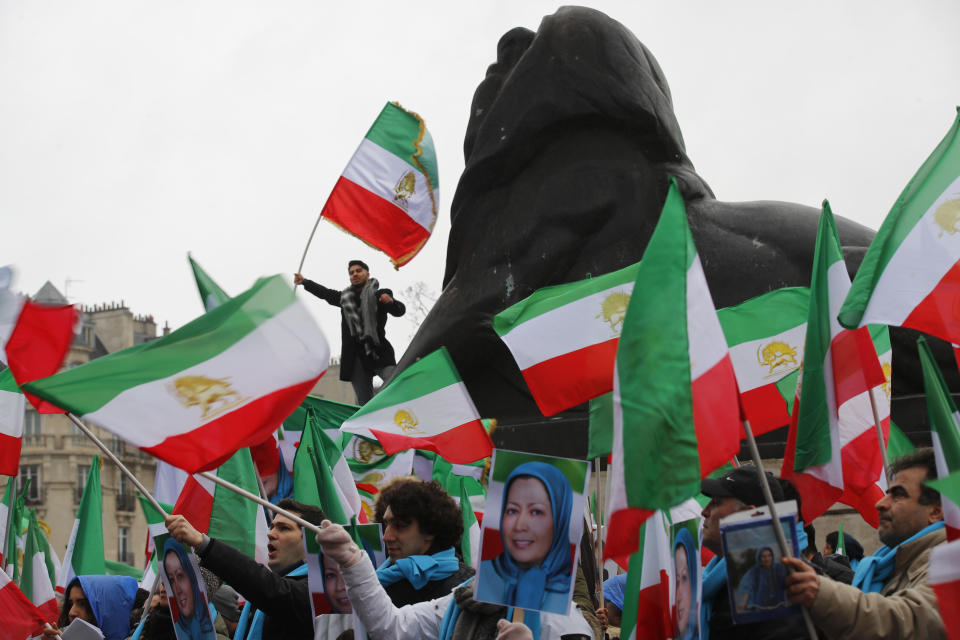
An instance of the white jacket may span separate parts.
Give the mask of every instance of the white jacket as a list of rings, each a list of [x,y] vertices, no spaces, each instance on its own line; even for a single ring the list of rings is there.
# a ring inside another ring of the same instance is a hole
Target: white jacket
[[[352,567],[341,570],[354,611],[372,640],[416,640],[438,638],[443,617],[452,600],[452,593],[436,599],[396,608],[379,582],[369,558],[365,554],[363,559]],[[593,632],[575,604],[571,604],[571,612],[567,615],[541,613],[541,640],[559,640],[562,635],[579,633],[592,638]]]

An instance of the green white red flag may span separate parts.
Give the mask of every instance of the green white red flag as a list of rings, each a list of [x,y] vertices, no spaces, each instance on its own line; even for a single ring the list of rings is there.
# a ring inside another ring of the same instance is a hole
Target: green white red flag
[[[381,488],[397,477],[408,476],[413,473],[414,450],[403,451],[392,455],[387,455],[380,444],[375,440],[344,433],[341,439],[343,451],[360,497],[362,509],[369,520],[373,519],[376,498]]]
[[[471,496],[467,489],[467,477],[460,476],[459,504],[461,511],[463,526],[463,535],[461,539],[461,548],[464,564],[472,566],[475,570],[479,568],[481,547],[481,533],[480,524],[471,505]]]
[[[263,564],[267,563],[267,522],[263,508],[252,501],[200,475],[191,475],[187,479],[171,512],[185,516],[198,531],[224,542]],[[211,473],[255,495],[259,493],[256,472],[249,449],[243,448]]]
[[[18,475],[24,421],[25,401],[24,395],[20,391],[10,369],[6,368],[0,372],[0,474],[14,477]]]
[[[940,370],[925,339],[921,337],[917,340],[924,379],[926,399],[933,447],[936,461],[938,478],[943,479],[953,473],[960,472],[960,416]],[[943,516],[949,541],[960,539],[960,506],[947,495],[941,494]]]
[[[148,453],[192,473],[216,468],[240,448],[263,442],[300,403],[326,369],[330,352],[324,336],[306,309],[280,276],[261,279],[246,291],[163,338],[116,352],[56,375],[21,387],[122,437]]]
[[[23,640],[34,635],[40,634],[46,621],[43,613],[33,604],[4,571],[0,568],[0,621],[0,640]]]
[[[409,262],[428,240],[435,224],[439,198],[438,165],[433,141],[421,117],[393,102],[385,105],[355,152],[324,206],[321,216],[351,234],[387,254],[397,268]]]
[[[71,305],[50,305],[38,304],[11,290],[14,274],[11,267],[0,267],[0,361],[9,367],[17,383],[22,387],[25,383],[54,374],[60,367],[68,351],[74,335],[74,328],[78,319],[78,311]],[[63,413],[63,410],[27,392],[26,397],[41,414]]]
[[[102,492],[100,474],[102,464],[99,456],[94,456],[92,460],[62,564],[57,576],[56,590],[61,593],[73,578],[79,575],[103,575],[107,574],[103,544],[104,539],[103,526]]]
[[[571,283],[542,288],[496,315],[493,320],[493,328],[510,350],[538,407],[546,417],[613,391],[613,365],[628,303],[634,287],[638,263],[607,274]]]
[[[22,571],[20,585],[25,594],[36,606],[47,622],[55,623],[59,612],[55,589],[46,564],[46,557],[45,548],[48,542],[38,524],[35,511],[31,510],[24,556],[24,566]]]
[[[839,312],[839,321],[844,327],[853,328],[873,323],[912,328],[960,344],[960,320],[954,312],[955,291],[960,284],[960,150],[960,112],[949,131],[904,189],[877,233],[862,261],[845,302]]]
[[[470,396],[445,347],[441,347],[400,372],[372,399],[341,426],[341,431],[377,439],[388,455],[406,449],[423,449],[435,452],[452,463],[469,463],[488,456],[492,453],[493,445]]]
[[[740,428],[737,383],[728,350],[687,221],[683,198],[673,177],[660,219],[640,262],[617,353],[614,377],[614,441],[610,481],[609,528],[605,552],[608,557],[631,555],[638,547],[639,525],[657,509],[668,509],[699,493],[701,479],[733,457],[739,449]]]
[[[633,640],[666,640],[674,637],[675,627],[672,614],[675,598],[673,567],[674,562],[667,533],[667,526],[663,512],[658,510],[639,527],[639,549],[630,556],[622,615],[621,637]]]
[[[802,362],[809,302],[809,289],[804,287],[792,287],[775,290],[748,300],[738,305],[717,310],[717,314],[726,338],[737,379],[742,410],[756,437],[790,423],[790,410],[795,392],[798,373]]]
[[[930,555],[929,582],[937,598],[939,609],[944,625],[947,637],[951,640],[960,640],[960,609],[957,605],[960,601],[960,540],[956,540],[933,548]]]
[[[873,447],[879,456],[879,443],[866,437],[858,440],[869,429],[874,429],[868,391],[885,381],[869,331],[865,328],[855,331],[845,330],[836,322],[836,315],[851,285],[830,206],[825,200],[819,223],[811,279],[809,312],[804,350],[804,363],[798,387],[781,476],[792,481],[802,496],[803,520],[810,523],[844,495],[845,480],[842,451],[844,443],[855,442]],[[841,427],[841,414],[850,419]],[[876,513],[860,511],[866,518]]]

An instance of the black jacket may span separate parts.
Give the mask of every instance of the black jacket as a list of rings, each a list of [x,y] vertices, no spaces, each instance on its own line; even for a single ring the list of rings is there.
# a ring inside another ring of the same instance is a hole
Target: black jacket
[[[810,640],[802,616],[797,616],[745,624],[735,625],[732,618],[731,607],[727,588],[726,584],[715,596],[709,624],[711,640]]]
[[[400,317],[404,315],[406,309],[404,304],[394,298],[393,302],[385,304],[378,301],[377,320],[377,332],[381,346],[376,358],[372,359],[368,357],[359,343],[355,341],[341,312],[341,358],[340,379],[344,381],[350,381],[355,357],[359,354],[365,364],[368,371],[373,372],[378,369],[396,364],[395,354],[392,346],[387,340],[385,334],[385,326],[388,313],[396,317]],[[306,291],[322,299],[332,306],[341,307],[340,299],[341,291],[328,288],[308,279],[304,279],[303,284]],[[377,290],[377,298],[384,292],[393,297],[392,290],[382,288]]]
[[[406,605],[436,599],[450,594],[452,590],[474,575],[475,571],[472,567],[465,565],[461,561],[458,570],[453,574],[445,579],[429,582],[419,590],[414,589],[413,585],[405,579],[399,581],[384,589],[395,606],[399,608]]]
[[[262,636],[263,640],[312,640],[314,635],[310,597],[306,575],[291,577],[281,576],[225,543],[211,538],[209,543],[202,551],[198,551],[201,566],[206,567],[232,587],[256,608],[264,612],[265,616]]]

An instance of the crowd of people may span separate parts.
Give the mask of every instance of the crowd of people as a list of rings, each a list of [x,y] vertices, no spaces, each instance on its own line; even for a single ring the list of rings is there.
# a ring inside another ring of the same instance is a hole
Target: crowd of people
[[[621,623],[626,599],[626,573],[611,577],[603,583],[605,607],[599,609],[598,594],[580,588],[598,583],[589,545],[572,567],[567,528],[572,517],[562,481],[540,462],[518,466],[505,483],[500,532],[504,542],[496,584],[477,590],[473,568],[464,563],[460,544],[464,531],[459,507],[437,482],[398,477],[378,494],[374,518],[381,524],[387,560],[376,568],[345,527],[330,522],[318,507],[287,499],[280,501],[281,508],[320,528],[316,535],[285,515],[275,514],[269,530],[267,567],[224,542],[201,533],[182,515],[170,515],[165,522],[170,535],[161,557],[173,594],[160,587],[149,603],[133,578],[118,576],[78,576],[67,587],[59,619],[43,636],[51,640],[77,617],[99,628],[106,639],[206,638],[228,640],[352,638],[353,630],[332,631],[315,622],[308,585],[304,535],[315,535],[320,544],[325,590],[335,613],[354,613],[370,639],[563,638],[601,638]],[[924,482],[937,476],[933,450],[924,448],[893,461],[887,495],[878,502],[880,550],[862,557],[862,545],[846,533],[843,545],[858,557],[836,555],[838,535],[829,535],[822,555],[800,523],[795,533],[805,557],[779,556],[772,547],[760,546],[731,599],[720,524],[724,517],[763,505],[759,472],[749,464],[702,482],[702,492],[709,500],[702,512],[701,544],[714,555],[704,567],[690,531],[682,528],[672,544],[676,572],[674,628],[676,638],[789,640],[810,637],[801,616],[737,624],[734,609],[763,608],[785,600],[806,610],[821,638],[945,638],[943,623],[927,575],[931,549],[946,541],[939,493]],[[775,500],[799,498],[791,485],[764,471]],[[550,588],[552,575],[577,576],[572,603],[569,587]],[[200,575],[195,573],[181,545],[192,548],[199,559]],[[509,591],[518,609],[503,605],[500,590]],[[211,595],[209,604],[198,598],[200,580]],[[198,614],[204,605],[212,612],[209,618]],[[496,598],[484,594],[483,589],[497,590]],[[513,612],[526,609],[522,622]],[[238,593],[246,605],[238,609]]]

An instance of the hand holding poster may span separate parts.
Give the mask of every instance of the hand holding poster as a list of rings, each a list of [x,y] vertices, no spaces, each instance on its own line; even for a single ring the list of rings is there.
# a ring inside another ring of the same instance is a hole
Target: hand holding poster
[[[570,605],[575,574],[576,558],[584,520],[572,514],[583,514],[589,471],[588,462],[508,451],[495,451],[492,463],[491,478],[485,512],[481,562],[477,579],[476,600],[531,610],[567,614]]]

